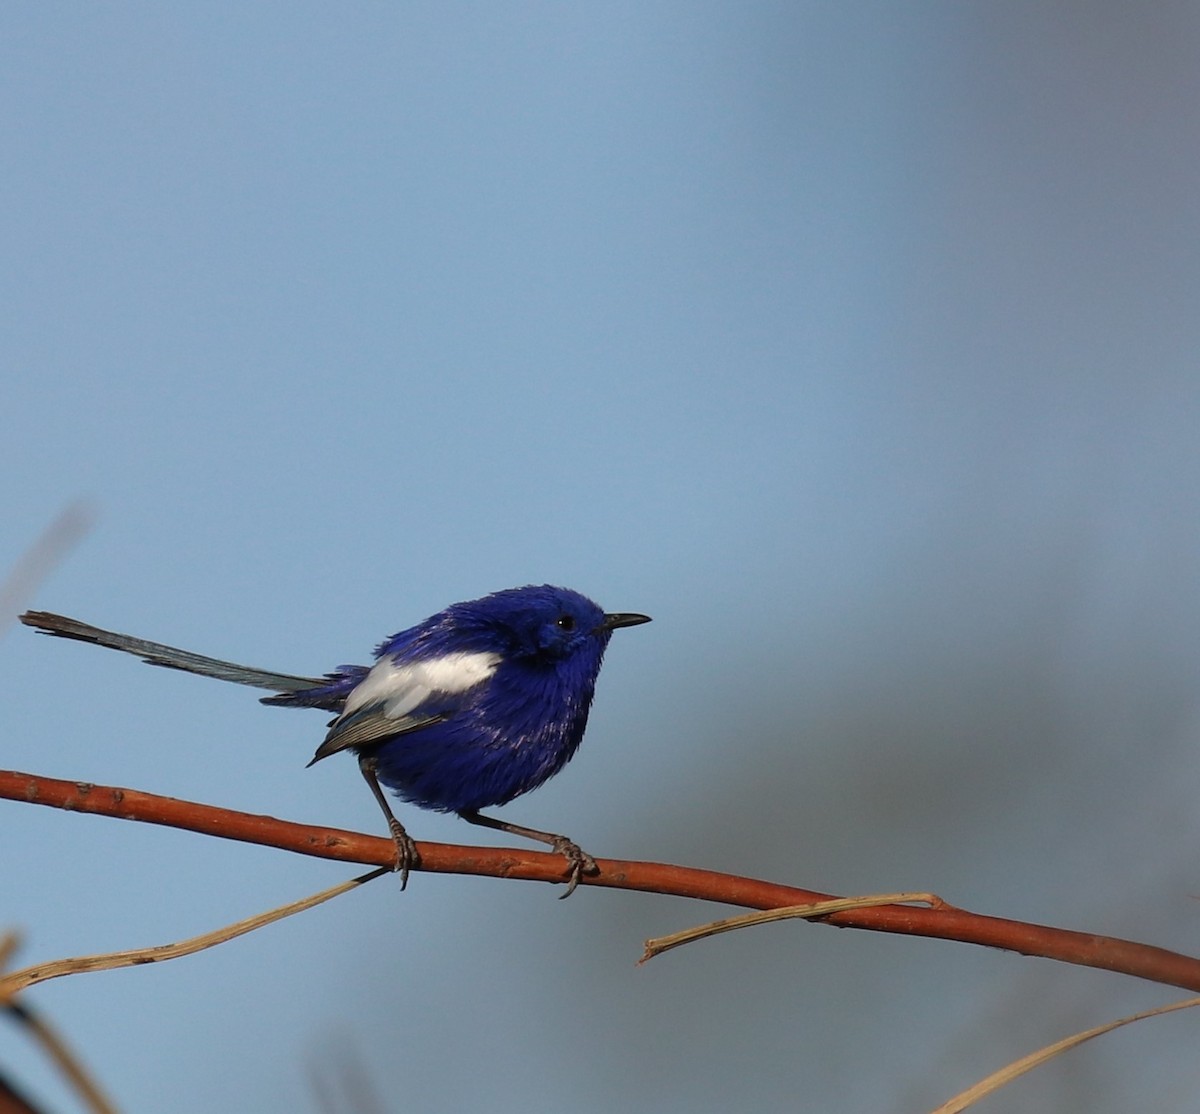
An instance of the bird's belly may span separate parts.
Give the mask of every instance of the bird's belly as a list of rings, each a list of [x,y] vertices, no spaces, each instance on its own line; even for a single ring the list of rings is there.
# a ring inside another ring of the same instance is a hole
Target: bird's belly
[[[510,733],[506,738],[476,725],[448,721],[405,734],[380,744],[374,752],[378,779],[402,799],[427,809],[459,812],[501,805],[543,783],[567,762],[576,749],[582,728],[575,734],[573,724],[543,726],[539,731]]]

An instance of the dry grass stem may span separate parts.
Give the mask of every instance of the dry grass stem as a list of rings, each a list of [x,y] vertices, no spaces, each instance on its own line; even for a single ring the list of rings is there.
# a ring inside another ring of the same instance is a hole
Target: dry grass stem
[[[752,926],[788,919],[817,919],[835,913],[849,910],[918,902],[933,908],[949,908],[947,904],[934,894],[917,892],[895,893],[839,898],[755,912],[719,920],[646,941],[639,965],[671,949],[711,936]]]
[[[1200,997],[1195,997],[1141,1012],[1070,1036],[1036,1051],[1005,1066],[935,1109],[931,1114],[957,1114],[1025,1073],[1059,1055],[1089,1040],[1129,1024],[1168,1013],[1200,1006]]]
[[[0,978],[0,999],[10,999],[23,990],[38,983],[66,975],[116,969],[169,960],[202,951],[323,903],[383,874],[390,873],[390,869],[381,867],[308,897],[190,939],[174,943],[124,951],[63,959],[31,966]]]

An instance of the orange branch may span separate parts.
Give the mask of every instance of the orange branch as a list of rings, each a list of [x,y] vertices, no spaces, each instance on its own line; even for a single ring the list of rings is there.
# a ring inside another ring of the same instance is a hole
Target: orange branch
[[[0,798],[167,826],[339,861],[385,866],[393,861],[394,847],[390,839],[330,828],[306,825],[133,790],[50,778],[12,771],[0,771]],[[886,905],[842,911],[821,919],[836,926],[960,941],[1124,974],[1193,991],[1200,991],[1200,959],[1130,941],[983,915],[946,905],[929,908],[901,905]],[[754,909],[772,909],[830,900],[832,895],[748,878],[665,864],[597,859],[600,874],[582,878],[582,885],[643,891],[707,900]],[[421,871],[511,878],[563,883],[563,857],[553,853],[420,842]]]

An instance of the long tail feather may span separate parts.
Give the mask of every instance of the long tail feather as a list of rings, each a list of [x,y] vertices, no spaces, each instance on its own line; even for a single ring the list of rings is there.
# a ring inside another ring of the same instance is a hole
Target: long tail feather
[[[85,642],[139,656],[146,663],[184,671],[221,680],[282,693],[293,693],[327,684],[324,679],[290,675],[256,669],[98,628],[74,619],[47,612],[29,611],[20,616],[21,622],[46,634]]]

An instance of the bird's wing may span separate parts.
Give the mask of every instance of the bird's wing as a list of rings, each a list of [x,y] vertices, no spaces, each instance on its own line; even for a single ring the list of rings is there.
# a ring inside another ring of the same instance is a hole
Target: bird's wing
[[[101,629],[74,619],[47,612],[30,611],[20,615],[20,621],[46,634],[85,642],[139,656],[147,663],[281,693],[296,692],[325,684],[324,679],[297,676],[266,671],[208,657],[172,647]]]
[[[448,720],[469,700],[470,694],[492,676],[500,662],[500,655],[490,652],[456,652],[417,660],[397,660],[389,655],[381,658],[357,687],[347,696],[343,713],[331,723],[329,732],[314,756],[312,763],[344,749],[366,747]]]
[[[349,716],[343,716],[334,721],[329,732],[309,763],[309,766],[330,755],[351,748],[365,748],[444,721],[447,715],[406,716],[398,719],[387,715],[382,711],[382,705],[371,705]]]

